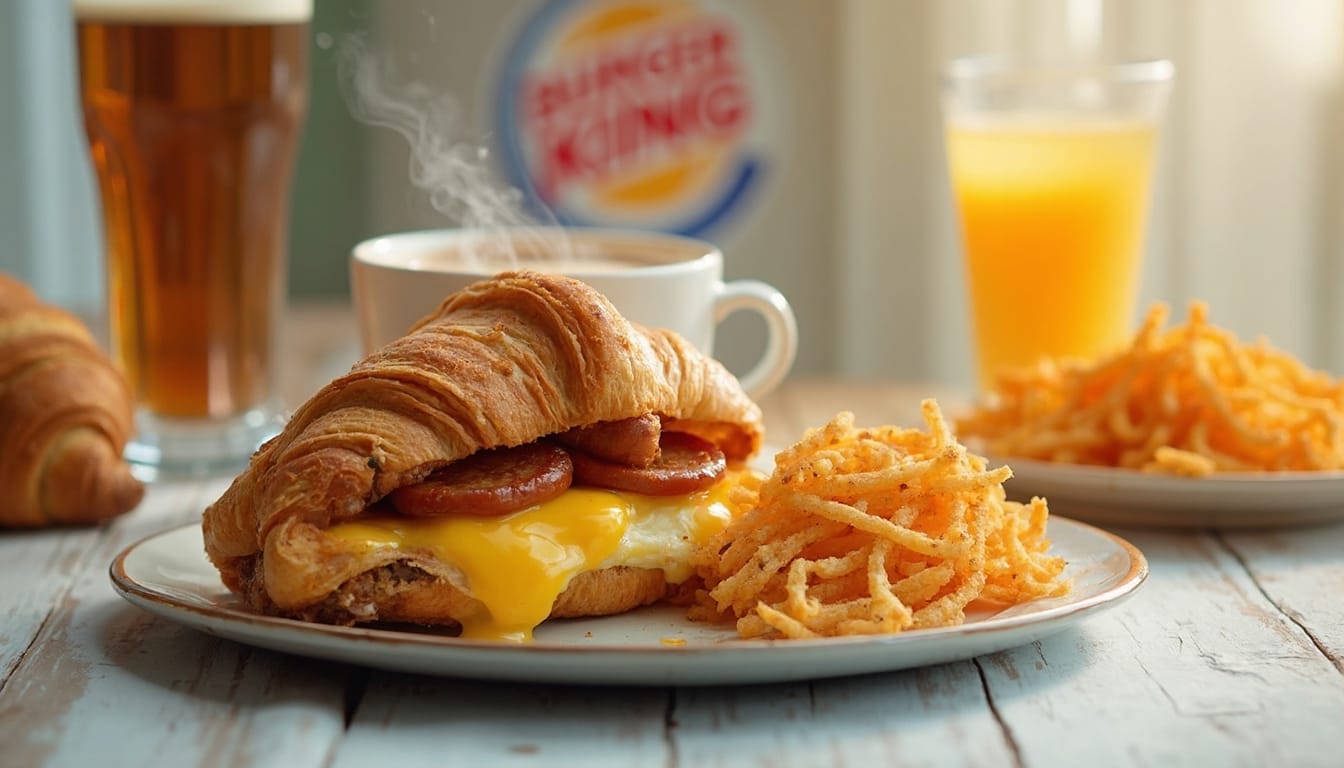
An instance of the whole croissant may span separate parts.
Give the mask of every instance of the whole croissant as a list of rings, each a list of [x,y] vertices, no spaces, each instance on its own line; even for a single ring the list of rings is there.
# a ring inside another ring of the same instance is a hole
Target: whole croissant
[[[283,432],[255,454],[249,467],[203,515],[205,546],[226,584],[259,608],[297,615],[371,569],[387,565],[387,557],[337,552],[322,532],[334,524],[354,518],[394,490],[420,481],[435,469],[480,450],[524,444],[577,427],[651,413],[660,415],[667,426],[716,444],[729,459],[744,459],[756,453],[762,439],[761,412],[726,369],[672,332],[638,327],[624,319],[605,298],[578,280],[519,271],[477,283],[453,295],[415,330],[355,365],[349,373],[327,385],[296,411]],[[405,602],[388,607],[404,621],[409,613]],[[434,623],[437,617],[422,611],[413,613],[415,621]]]
[[[4,460],[0,464],[0,526],[22,527],[97,522],[125,513],[137,505],[145,493],[142,484],[132,475],[121,454],[134,424],[132,399],[126,383],[77,316],[40,301],[25,284],[0,273],[0,446]]]

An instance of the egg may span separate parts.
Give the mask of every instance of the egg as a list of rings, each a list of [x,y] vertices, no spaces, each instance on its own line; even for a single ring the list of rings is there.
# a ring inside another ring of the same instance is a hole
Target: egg
[[[527,642],[533,631],[550,613],[557,597],[565,590],[572,578],[583,572],[619,566],[662,570],[669,583],[682,583],[692,576],[690,557],[695,547],[723,529],[734,517],[728,495],[748,470],[733,470],[711,488],[691,494],[675,496],[649,496],[582,486],[572,487],[556,498],[502,517],[447,516],[435,518],[414,518],[392,515],[369,515],[333,526],[327,533],[360,548],[428,549],[438,559],[461,570],[470,594],[484,605],[487,613],[462,618],[462,638]]]

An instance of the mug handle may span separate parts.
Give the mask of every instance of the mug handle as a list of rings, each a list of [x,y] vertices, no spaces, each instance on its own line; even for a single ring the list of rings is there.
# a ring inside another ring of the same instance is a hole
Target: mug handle
[[[735,312],[742,310],[751,310],[760,314],[767,322],[767,343],[760,360],[739,379],[744,390],[753,398],[761,397],[777,387],[790,370],[797,354],[798,336],[796,320],[791,307],[781,292],[765,282],[754,280],[737,280],[724,283],[715,299],[714,320],[716,325]]]

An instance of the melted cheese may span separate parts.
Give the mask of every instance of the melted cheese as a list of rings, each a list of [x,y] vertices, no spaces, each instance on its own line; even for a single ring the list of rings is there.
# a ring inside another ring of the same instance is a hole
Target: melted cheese
[[[571,488],[555,499],[500,518],[369,516],[334,526],[327,533],[347,541],[354,548],[428,549],[440,560],[462,571],[468,592],[486,607],[486,615],[462,617],[462,637],[523,642],[531,639],[532,630],[548,616],[556,599],[578,573],[621,565],[663,570],[668,581],[677,584],[691,577],[690,554],[697,545],[724,528],[734,515],[727,496],[742,474],[734,470],[712,489],[684,496],[656,497],[582,487]]]

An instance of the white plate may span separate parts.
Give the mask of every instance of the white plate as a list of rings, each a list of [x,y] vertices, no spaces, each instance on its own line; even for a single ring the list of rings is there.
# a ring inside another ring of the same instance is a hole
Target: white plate
[[[1344,520],[1344,471],[1222,474],[1198,478],[1170,476],[1116,468],[1065,464],[1026,459],[993,457],[990,465],[1008,464],[1014,475],[1004,486],[1010,498],[1025,500],[1034,495],[1047,498],[1051,512],[1097,524],[1179,528],[1262,528],[1294,526]]]
[[[1029,602],[991,614],[968,615],[965,625],[882,636],[788,641],[738,640],[732,628],[691,623],[679,607],[655,607],[600,619],[548,621],[536,630],[534,643],[518,645],[463,640],[427,631],[335,627],[251,614],[228,592],[204,554],[200,529],[195,524],[154,535],[124,550],[110,566],[112,585],[130,602],[166,618],[220,636],[271,649],[387,669],[441,675],[537,682],[637,685],[686,685],[772,682],[900,669],[968,658],[1025,644],[1057,631],[1133,593],[1147,577],[1147,562],[1137,548],[1112,534],[1067,519],[1051,517],[1049,527],[1053,553],[1067,558],[1066,577],[1074,580],[1071,595]]]

